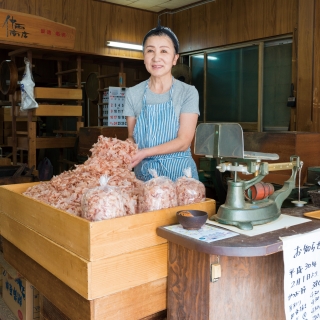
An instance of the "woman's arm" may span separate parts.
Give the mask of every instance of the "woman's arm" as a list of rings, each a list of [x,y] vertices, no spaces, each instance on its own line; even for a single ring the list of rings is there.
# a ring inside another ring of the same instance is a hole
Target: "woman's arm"
[[[135,143],[133,136],[133,133],[136,121],[135,117],[126,116],[128,117],[126,117],[128,132],[128,140],[129,140]]]
[[[151,156],[158,155],[173,153],[187,150],[191,144],[192,140],[194,136],[198,118],[198,114],[188,113],[181,113],[180,116],[180,127],[178,133],[177,138],[163,144],[149,148],[146,148],[138,151],[132,159],[132,165],[133,167],[140,163],[143,159]],[[135,119],[134,120],[134,125],[129,118],[128,126],[129,138],[130,136],[130,130],[133,134],[133,128],[129,129],[129,122],[131,122],[130,125],[134,127]]]

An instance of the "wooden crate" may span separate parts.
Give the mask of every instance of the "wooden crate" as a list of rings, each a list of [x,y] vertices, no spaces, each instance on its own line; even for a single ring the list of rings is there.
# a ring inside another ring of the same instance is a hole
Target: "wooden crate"
[[[279,155],[279,160],[275,161],[269,161],[270,163],[283,162],[290,162],[290,156],[295,155],[299,156],[301,160],[304,163],[301,172],[301,184],[306,183],[307,173],[307,167],[320,166],[320,150],[318,147],[320,143],[320,133],[302,132],[277,132],[273,133],[261,132],[244,132],[244,147],[245,151],[253,151],[267,153],[275,153]],[[291,175],[291,170],[287,170],[283,171],[278,171],[270,172],[262,181],[270,182],[282,185],[285,181],[289,179]]]
[[[201,203],[144,213],[97,222],[91,222],[27,197],[22,194],[31,184],[0,186],[0,208],[1,216],[0,231],[1,235],[86,299],[90,300],[102,297],[158,280],[167,276],[167,241],[156,235],[156,227],[177,223],[175,214],[177,210],[188,209],[197,209],[207,211],[210,217],[215,211],[215,201],[210,199]]]
[[[3,238],[3,246],[4,258],[32,283],[46,298],[52,302],[56,310],[50,310],[42,305],[42,311],[47,311],[42,316],[46,315],[45,319],[57,320],[64,319],[107,320],[134,320],[138,319],[149,320],[159,320],[164,318],[153,317],[166,309],[166,293],[167,277],[154,281],[94,300],[87,300],[81,296],[45,269],[8,241]]]

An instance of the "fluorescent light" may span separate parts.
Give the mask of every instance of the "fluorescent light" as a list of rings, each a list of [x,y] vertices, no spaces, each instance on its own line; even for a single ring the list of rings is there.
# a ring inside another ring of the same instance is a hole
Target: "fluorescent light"
[[[121,48],[126,49],[137,50],[142,51],[143,50],[142,45],[131,44],[127,43],[111,41],[107,41],[106,44],[107,46]]]
[[[218,60],[218,58],[214,56],[207,56],[207,59],[210,60]],[[196,55],[192,57],[196,58],[199,58],[204,59],[204,55]]]

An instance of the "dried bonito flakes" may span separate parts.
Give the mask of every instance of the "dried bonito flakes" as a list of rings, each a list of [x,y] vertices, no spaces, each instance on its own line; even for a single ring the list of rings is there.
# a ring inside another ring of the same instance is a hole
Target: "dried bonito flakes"
[[[43,182],[27,189],[24,193],[25,195],[77,216],[93,221],[102,220],[122,216],[174,207],[180,204],[188,204],[205,200],[204,192],[201,188],[200,182],[194,179],[185,177],[177,184],[167,177],[158,177],[154,169],[150,171],[154,178],[146,182],[139,181],[132,172],[131,163],[132,156],[137,152],[137,145],[128,140],[124,141],[109,137],[99,136],[97,141],[91,150],[92,154],[88,160],[73,170],[66,171],[54,177],[49,181]],[[104,175],[108,177],[109,196],[107,201],[105,190],[101,190],[100,178]],[[83,213],[81,204],[84,194],[90,195],[89,190],[94,190],[92,196],[87,200],[85,213]],[[106,212],[103,207],[108,207],[110,211]],[[191,192],[191,188],[196,189]]]
[[[187,217],[194,217],[194,215],[188,211],[181,211],[180,210],[179,215]]]
[[[139,200],[140,202],[139,207],[142,212],[152,211],[177,206],[177,200],[175,183],[167,177],[163,176],[158,176],[156,171],[153,169],[149,169],[149,173],[154,177],[152,179],[144,183],[143,192]]]
[[[191,168],[190,167],[183,170],[184,175],[176,180],[176,187],[177,201],[179,206],[202,202],[206,200],[206,192],[204,184],[198,180],[192,178]]]
[[[135,188],[140,185],[131,169],[131,158],[137,151],[137,145],[128,140],[124,141],[113,138],[105,137],[101,135],[91,150],[92,154],[88,160],[81,165],[77,165],[74,170],[66,171],[54,177],[48,182],[41,182],[34,186],[27,189],[24,193],[25,195],[53,206],[57,208],[81,217],[81,200],[84,193],[91,189],[99,186],[99,178],[104,174],[110,177],[110,185],[116,185],[123,186],[128,189]],[[136,201],[131,199],[125,204],[128,214],[136,213],[137,209]],[[126,197],[130,197],[130,191]]]
[[[91,221],[99,221],[124,216],[126,215],[126,212],[124,204],[124,199],[122,196],[121,187],[108,185],[109,178],[105,175],[100,176],[100,186],[88,190],[83,196],[81,202],[82,211],[80,216]]]

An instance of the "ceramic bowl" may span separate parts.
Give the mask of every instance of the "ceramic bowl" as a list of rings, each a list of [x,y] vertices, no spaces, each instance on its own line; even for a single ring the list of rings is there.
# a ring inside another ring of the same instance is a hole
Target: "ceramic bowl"
[[[204,224],[208,218],[208,216],[207,212],[198,210],[181,210],[176,213],[177,218],[179,223],[183,226],[184,229],[191,230],[197,230],[201,228]]]

